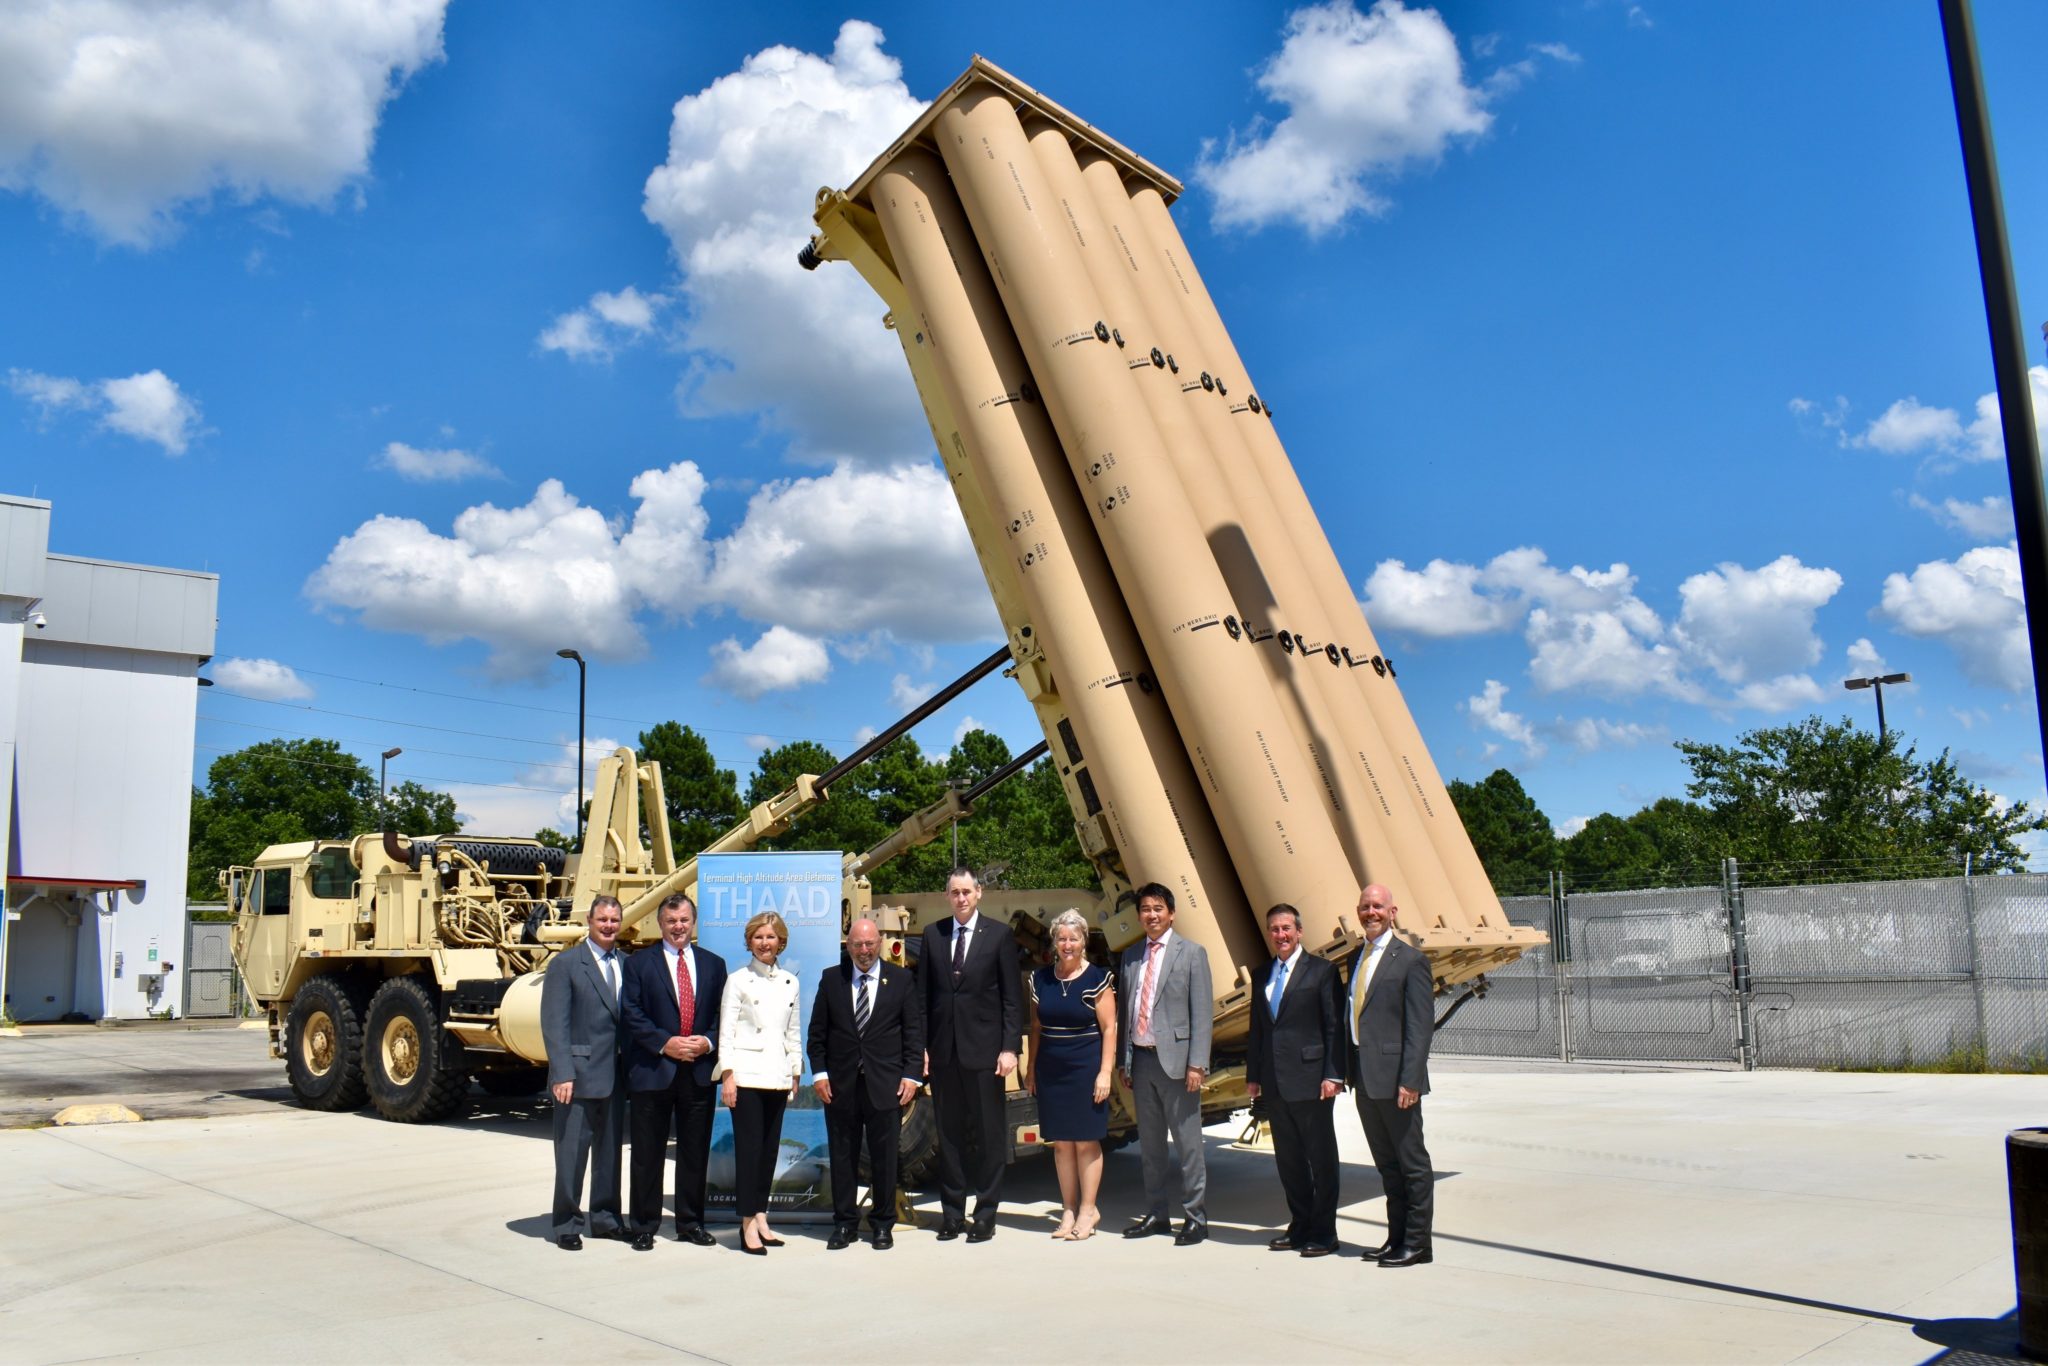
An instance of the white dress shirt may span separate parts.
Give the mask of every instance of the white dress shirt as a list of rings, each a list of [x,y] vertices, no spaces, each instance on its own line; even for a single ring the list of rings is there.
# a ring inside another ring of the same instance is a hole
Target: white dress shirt
[[[1267,998],[1269,1017],[1279,998],[1276,994],[1276,987],[1284,994],[1284,986],[1291,983],[1305,951],[1299,944],[1296,948],[1286,959],[1277,961],[1269,979]],[[1285,983],[1283,983],[1280,966],[1284,962],[1286,969]]]
[[[1135,1046],[1151,1047],[1155,1046],[1155,1037],[1151,1029],[1152,1013],[1156,1008],[1157,996],[1165,970],[1165,962],[1173,937],[1173,932],[1170,928],[1162,932],[1156,942],[1148,940],[1138,965],[1139,976],[1138,989],[1145,996],[1134,1008],[1133,1021],[1133,1042]],[[1136,1021],[1141,1015],[1146,1019],[1148,1029],[1141,1034],[1136,1031]],[[1151,965],[1150,991],[1146,993],[1146,979],[1148,960]]]
[[[1393,931],[1391,926],[1371,942],[1366,959],[1358,971],[1352,989],[1349,1027],[1351,1042],[1355,1045],[1359,1043],[1358,1022],[1361,1004],[1382,961],[1393,936]]]
[[[607,981],[613,993],[615,1006],[622,990],[623,974],[622,957],[615,948],[609,952],[598,947],[594,942],[587,939],[586,943],[596,963],[600,979]]]
[[[701,993],[694,954],[681,954],[664,938],[662,945],[668,979],[672,984],[676,979],[678,957],[684,962],[692,987],[693,998],[698,1002],[701,1011]],[[699,1026],[703,1025],[701,1015],[693,1022]],[[705,1037],[700,1028],[694,1037]]]
[[[879,958],[865,973],[855,964],[851,966],[853,971],[850,1000],[857,1019],[861,985],[865,979],[869,984],[870,1019],[874,1009],[878,1007],[883,964]],[[922,1086],[923,1078],[913,1076],[905,1078]]]

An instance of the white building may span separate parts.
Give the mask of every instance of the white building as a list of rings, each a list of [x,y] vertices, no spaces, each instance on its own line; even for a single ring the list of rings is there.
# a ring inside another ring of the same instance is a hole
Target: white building
[[[0,848],[6,850],[4,940],[0,940],[0,980],[9,1014],[18,1021],[144,1017],[179,1012],[187,915],[185,892],[198,669],[214,651],[218,576],[48,553],[50,503],[0,493]]]

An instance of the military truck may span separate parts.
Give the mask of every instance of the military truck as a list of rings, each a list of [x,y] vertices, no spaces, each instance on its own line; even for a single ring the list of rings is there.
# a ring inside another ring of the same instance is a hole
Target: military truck
[[[1046,739],[1003,774],[1049,753],[1099,888],[988,892],[980,911],[1011,924],[1030,956],[1044,951],[1050,919],[1071,906],[1087,915],[1098,962],[1139,938],[1134,888],[1159,881],[1177,893],[1176,929],[1208,950],[1215,989],[1215,1059],[1202,1104],[1211,1118],[1244,1107],[1242,1053],[1266,907],[1295,906],[1310,950],[1342,961],[1361,940],[1351,919],[1362,884],[1386,883],[1403,909],[1398,931],[1429,956],[1438,991],[1474,991],[1545,935],[1508,924],[1349,583],[1167,209],[1181,188],[1170,175],[981,57],[847,188],[820,190],[802,268],[850,263],[887,306],[880,330],[902,348],[1007,639],[1002,648],[840,765],[762,803],[706,852],[743,850],[822,800],[849,768],[999,666],[1030,702]],[[380,835],[279,847],[223,875],[238,913],[235,952],[302,1103],[333,1110],[369,1102],[392,1120],[431,1120],[461,1104],[469,1079],[505,1092],[539,1085],[538,973],[552,953],[579,940],[594,895],[620,897],[628,943],[652,942],[659,900],[695,884],[696,854],[669,847],[658,768],[621,749],[602,763],[583,849],[568,857],[528,840]],[[844,913],[876,913],[898,961],[924,924],[948,912],[938,890],[874,906],[867,872],[943,830],[990,784],[922,811],[874,850],[845,854]],[[1037,1142],[1031,1097],[1012,1089],[1012,1147]],[[1132,1116],[1119,1093],[1112,1133],[1126,1133]]]

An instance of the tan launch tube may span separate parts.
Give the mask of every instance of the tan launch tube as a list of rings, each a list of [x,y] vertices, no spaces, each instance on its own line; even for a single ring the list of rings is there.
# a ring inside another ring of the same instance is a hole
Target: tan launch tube
[[[917,314],[915,328],[898,319],[898,334],[923,338],[957,424],[961,451],[1007,539],[1006,557],[1017,571],[1023,598],[1134,884],[1156,880],[1176,891],[1177,929],[1205,947],[1219,970],[1211,974],[1219,994],[1235,988],[1235,965],[1251,966],[1262,959],[1259,934],[1163,699],[1153,686],[1140,642],[1042,406],[1029,401],[1030,374],[941,161],[927,150],[912,150],[890,164],[873,182],[872,203],[898,273]]]
[[[1297,907],[1310,940],[1335,933],[1340,915],[1352,909],[1358,892],[1343,850],[1311,786],[1316,782],[1255,659],[1223,629],[1230,597],[1184,492],[1110,336],[1102,308],[1035,160],[1007,96],[993,87],[968,92],[938,115],[936,139],[1088,506],[1241,880],[1257,910],[1282,901]]]
[[[1189,371],[1177,372],[1163,357],[1178,344],[1135,288],[1126,260],[1086,185],[1065,132],[1045,121],[1026,124],[1027,136],[1115,330],[1113,334],[1230,591],[1240,626],[1306,756],[1315,767],[1322,795],[1359,885],[1383,881],[1400,897],[1423,896],[1425,884],[1410,880],[1362,769],[1346,759],[1359,748],[1351,733],[1370,729],[1370,716],[1347,682],[1340,697],[1347,716],[1332,710],[1318,673],[1329,670],[1320,653],[1328,633],[1320,627],[1321,610],[1297,561],[1266,546],[1255,552],[1250,534],[1261,503],[1271,521],[1270,503],[1256,474],[1245,468],[1242,447],[1218,398]],[[1297,648],[1311,639],[1318,653],[1308,668],[1298,662]]]
[[[1213,489],[1204,516],[1254,647],[1285,676],[1282,685],[1302,692],[1309,715],[1326,719],[1333,738],[1321,755],[1333,766],[1357,843],[1367,854],[1360,881],[1385,883],[1399,904],[1420,909],[1455,904],[1457,896],[1412,804],[1404,798],[1396,761],[1334,644],[1336,633],[1295,542],[1317,534],[1317,526],[1288,527],[1256,470],[1228,408],[1230,388],[1193,362],[1201,352],[1182,304],[1147,250],[1150,235],[1136,218],[1118,166],[1097,151],[1084,151],[1078,164],[1063,132],[1049,126],[1032,138],[1063,196],[1082,186],[1095,227],[1091,263],[1116,274],[1152,333],[1149,344],[1190,359],[1178,372],[1146,362],[1153,389],[1177,398],[1184,420],[1200,427],[1202,442],[1172,442],[1176,453],[1206,448],[1213,455],[1203,473],[1186,475],[1190,483],[1208,482]],[[1234,574],[1227,554],[1233,550],[1245,568]]]
[[[1184,296],[1186,312],[1204,353],[1202,367],[1225,377],[1233,413],[1255,465],[1285,523],[1296,530],[1296,545],[1337,634],[1339,649],[1349,651],[1344,669],[1356,680],[1401,771],[1403,793],[1412,804],[1468,917],[1489,914],[1500,925],[1499,902],[1390,671],[1383,673],[1384,658],[1327,536],[1322,534],[1312,506],[1264,408],[1163,199],[1153,187],[1139,185],[1128,195],[1169,279]],[[1436,908],[1421,907],[1425,917],[1434,920]]]

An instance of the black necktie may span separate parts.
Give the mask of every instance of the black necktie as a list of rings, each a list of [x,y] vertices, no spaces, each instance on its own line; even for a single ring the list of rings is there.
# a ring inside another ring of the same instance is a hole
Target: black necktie
[[[863,1033],[868,1022],[871,1010],[871,991],[872,979],[868,974],[861,974],[859,991],[855,1005],[855,1023],[857,1033]]]
[[[966,928],[957,924],[953,938],[952,969],[955,985],[959,984],[962,975],[967,935]]]

